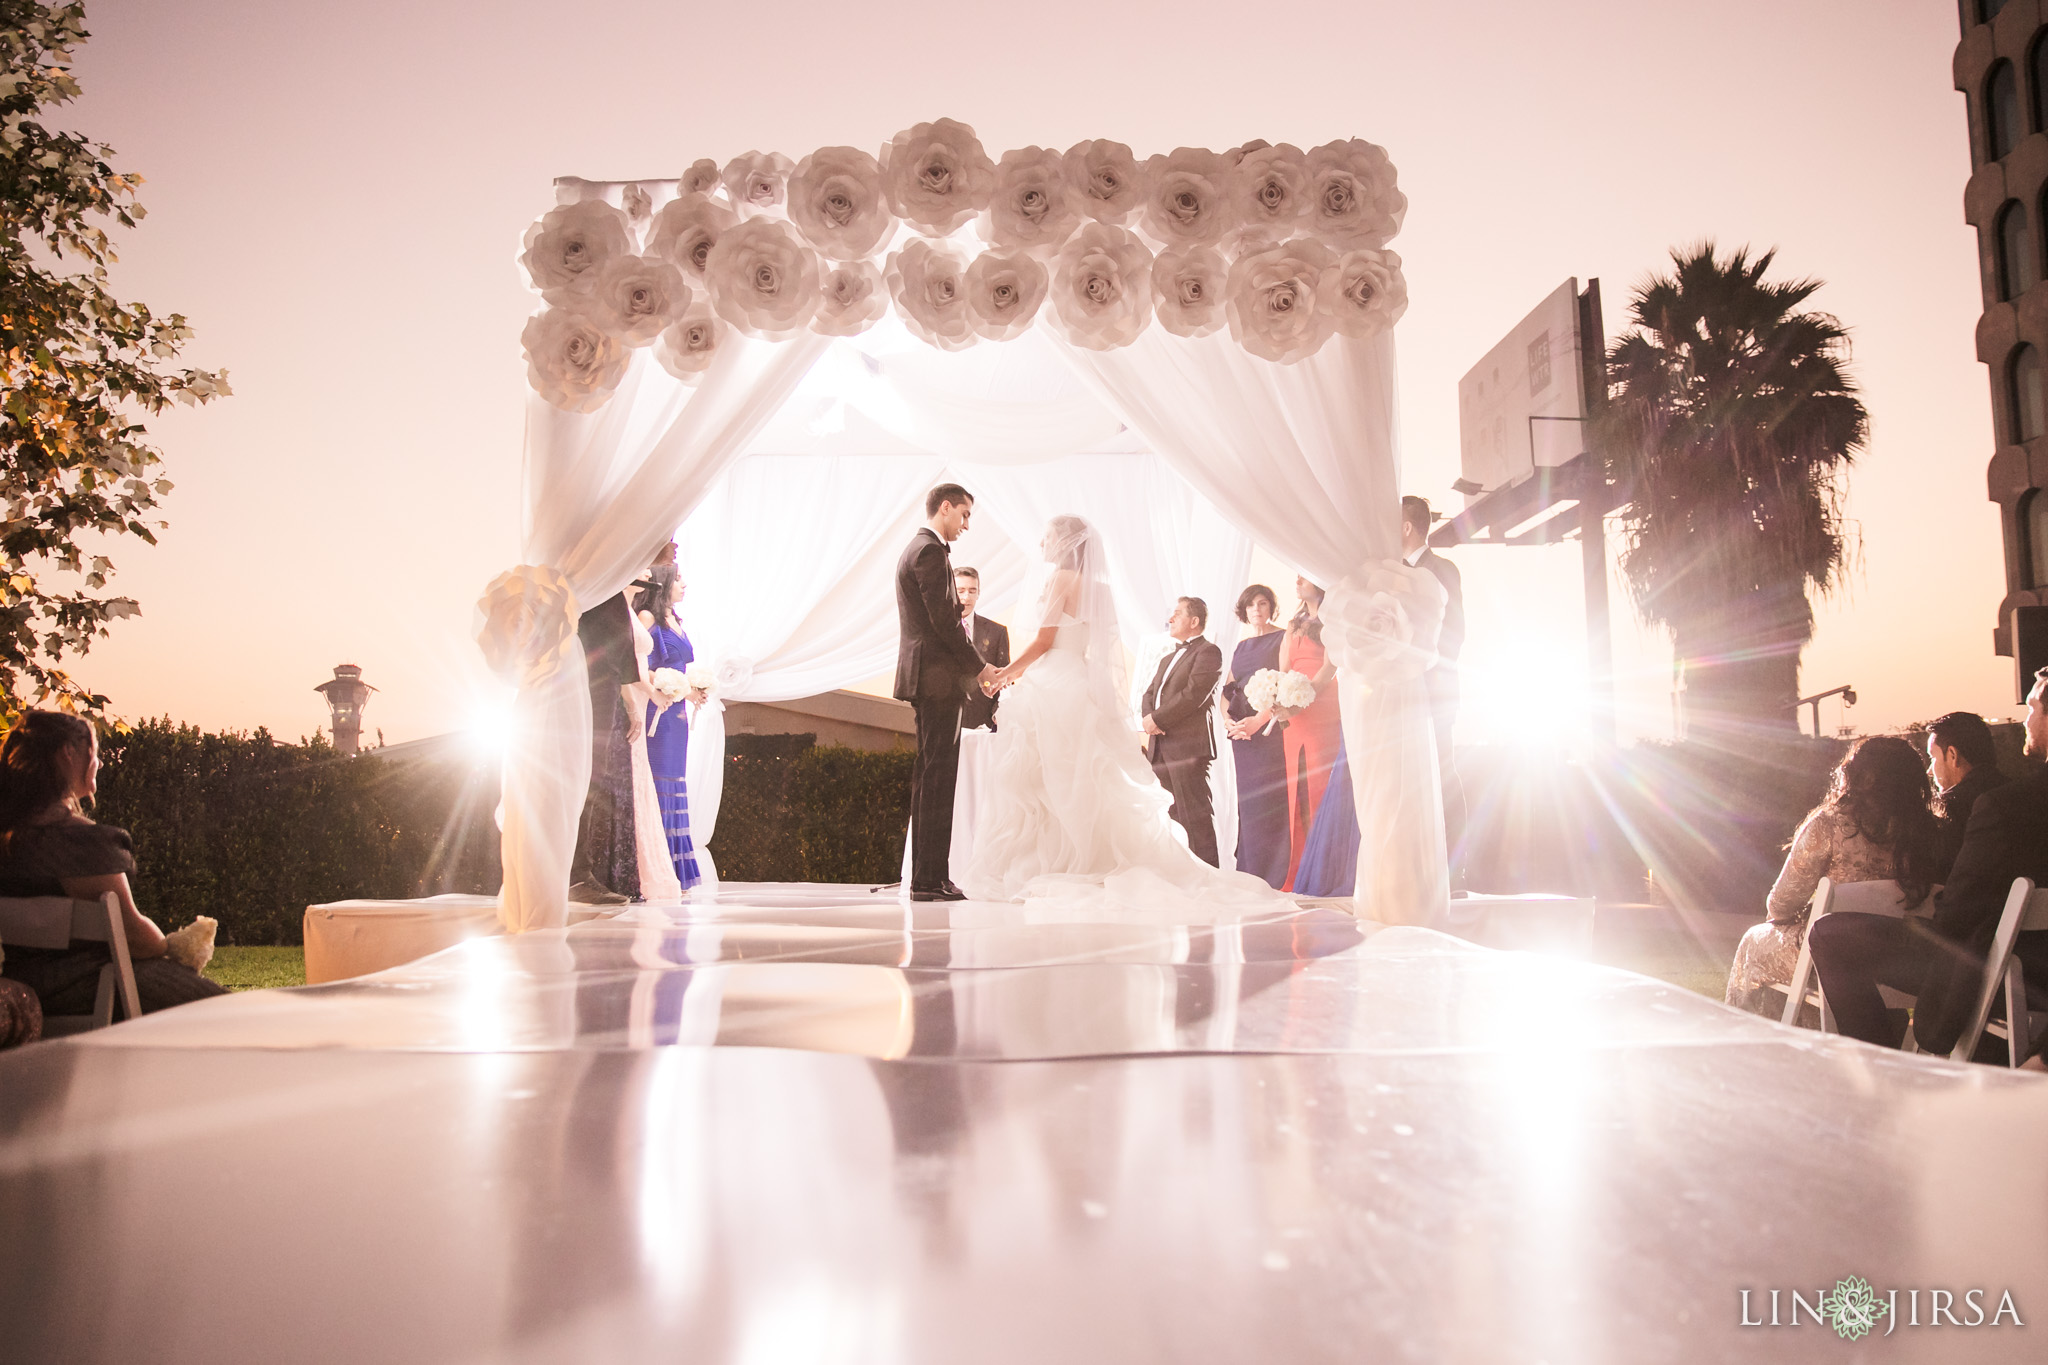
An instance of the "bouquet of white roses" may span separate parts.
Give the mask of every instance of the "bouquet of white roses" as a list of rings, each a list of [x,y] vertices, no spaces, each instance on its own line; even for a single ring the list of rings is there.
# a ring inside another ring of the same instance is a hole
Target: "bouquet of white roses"
[[[1244,693],[1247,702],[1257,713],[1264,713],[1273,709],[1277,700],[1281,676],[1278,671],[1271,669],[1259,669],[1245,682]]]
[[[683,673],[687,687],[694,688],[702,692],[707,699],[716,689],[716,670],[709,662],[695,661],[690,664]]]
[[[650,686],[671,705],[683,698],[691,684],[683,671],[665,667],[655,669],[650,678]]]
[[[1281,675],[1278,682],[1276,700],[1280,706],[1290,711],[1300,711],[1312,704],[1316,698],[1316,692],[1310,678],[1298,672],[1288,671]]]

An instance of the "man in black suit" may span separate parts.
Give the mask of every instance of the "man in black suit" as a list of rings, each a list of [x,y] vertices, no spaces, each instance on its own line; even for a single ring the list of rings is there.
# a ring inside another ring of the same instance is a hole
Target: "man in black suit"
[[[1969,815],[1978,797],[2002,785],[2009,779],[1998,769],[1995,745],[1989,726],[1980,715],[1967,712],[1951,712],[1930,723],[1927,738],[1930,772],[1939,791],[1937,799],[1941,842],[1936,880],[1944,883],[1961,849]]]
[[[914,705],[917,747],[912,789],[912,899],[920,902],[965,899],[950,879],[948,864],[957,775],[962,707],[968,696],[993,680],[997,670],[982,659],[961,625],[961,611],[947,546],[968,528],[974,499],[960,485],[948,483],[932,488],[926,499],[927,522],[900,556],[895,581],[900,633],[894,695]]]
[[[1908,950],[1874,951],[1851,915],[1824,917],[1809,932],[1812,956],[1839,1028],[1846,1035],[1893,1047],[1901,1043],[1901,1032],[1885,1012],[1876,986],[1881,983],[1916,994],[1914,1033],[1921,1050],[1937,1056],[1952,1050],[1974,1010],[1995,931],[2014,879],[2024,876],[2048,886],[2048,768],[2037,761],[2048,756],[2048,668],[2038,673],[2028,697],[2025,755],[2032,760],[2025,775],[1982,793],[1969,810],[1961,846],[1935,903],[1932,924],[1907,920]],[[2018,934],[2014,946],[2031,993],[2048,989],[2048,931]]]
[[[1439,579],[1447,598],[1437,646],[1438,663],[1423,675],[1435,730],[1444,812],[1446,843],[1454,884],[1459,879],[1466,807],[1453,753],[1453,734],[1460,696],[1457,661],[1465,635],[1461,574],[1456,565],[1428,547],[1427,537],[1434,518],[1429,502],[1413,494],[1402,498],[1402,549],[1405,563],[1426,570]]]
[[[1203,637],[1208,609],[1200,597],[1180,597],[1166,625],[1177,646],[1160,663],[1141,705],[1148,757],[1159,780],[1173,797],[1169,814],[1186,832],[1189,848],[1213,867],[1219,862],[1208,770],[1217,753],[1210,714],[1223,669],[1220,648]]]
[[[592,721],[590,777],[572,858],[568,899],[575,904],[620,905],[638,893],[637,861],[633,857],[635,830],[630,787],[630,747],[624,743],[625,713],[621,687],[638,680],[630,608],[623,592],[582,613],[577,626],[586,661]]]
[[[979,573],[975,568],[963,566],[954,570],[956,592],[961,605],[962,627],[983,661],[999,670],[1011,662],[1009,634],[1005,626],[976,614],[980,588]],[[996,729],[995,715],[999,697],[987,694],[977,688],[964,702],[961,724],[963,729]]]

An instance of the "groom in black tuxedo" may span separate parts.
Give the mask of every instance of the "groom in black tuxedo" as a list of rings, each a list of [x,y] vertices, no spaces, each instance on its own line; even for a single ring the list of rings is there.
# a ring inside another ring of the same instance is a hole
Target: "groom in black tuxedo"
[[[1148,737],[1147,755],[1158,778],[1174,799],[1169,814],[1185,830],[1191,851],[1214,867],[1219,863],[1208,771],[1216,751],[1210,711],[1223,670],[1220,648],[1203,637],[1208,609],[1201,598],[1180,597],[1166,627],[1177,644],[1159,666],[1142,702],[1143,728]]]
[[[917,747],[912,786],[912,901],[937,901],[965,899],[950,879],[948,864],[956,784],[963,703],[996,675],[965,633],[948,545],[968,528],[974,499],[960,485],[948,483],[932,488],[926,499],[927,525],[918,531],[899,559],[895,580],[900,632],[894,695],[914,705]]]

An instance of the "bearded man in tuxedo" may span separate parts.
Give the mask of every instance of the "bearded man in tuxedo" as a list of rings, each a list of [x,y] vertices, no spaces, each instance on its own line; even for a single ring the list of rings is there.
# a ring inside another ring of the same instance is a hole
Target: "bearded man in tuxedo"
[[[979,570],[961,565],[954,570],[954,578],[962,616],[962,629],[984,662],[997,668],[1007,667],[1011,661],[1009,632],[1004,625],[978,615],[976,611],[980,590]],[[963,707],[961,725],[963,729],[985,729],[993,732],[997,727],[995,719],[1000,694],[989,694],[978,690],[968,697]]]
[[[1144,696],[1142,729],[1147,736],[1147,755],[1157,776],[1174,800],[1168,814],[1185,830],[1190,850],[1214,867],[1220,864],[1208,770],[1217,753],[1210,713],[1223,672],[1221,650],[1204,637],[1208,609],[1201,598],[1182,596],[1165,624],[1177,645],[1161,662]]]

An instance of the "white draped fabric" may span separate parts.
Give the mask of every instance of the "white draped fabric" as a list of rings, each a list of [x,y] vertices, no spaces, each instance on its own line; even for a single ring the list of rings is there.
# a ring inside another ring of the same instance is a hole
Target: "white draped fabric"
[[[1251,539],[1271,545],[1324,585],[1399,550],[1393,339],[1335,339],[1295,366],[1259,360],[1223,334],[1189,340],[1154,327],[1115,351],[1078,350],[1038,327],[1012,342],[955,353],[865,350],[810,334],[773,345],[732,336],[694,391],[673,380],[640,351],[616,395],[592,415],[566,413],[533,399],[528,419],[524,561],[560,570],[586,608],[621,590],[780,410],[818,360],[828,388],[809,396],[825,427],[835,407],[852,409],[913,452],[937,455],[981,495],[980,512],[1029,545],[1049,511],[1076,511],[1098,523],[1118,555],[1119,615],[1148,626],[1185,590],[1208,597],[1219,643],[1235,631],[1226,606],[1243,580]],[[912,461],[862,484],[846,465],[826,479],[770,487],[772,460],[732,496],[770,504],[764,518],[733,510],[719,550],[685,545],[691,589],[692,634],[701,653],[728,666],[727,700],[793,698],[874,675],[894,656],[894,617],[888,575],[934,465]],[[1390,922],[1422,922],[1448,902],[1433,744],[1419,682],[1393,682],[1370,691],[1346,678],[1342,706],[1364,837],[1357,900],[1362,913]],[[588,778],[590,725],[583,655],[572,643],[556,668],[525,680],[515,707],[518,733],[505,765],[503,920],[512,931],[562,923],[574,833]],[[723,750],[722,729],[693,740],[692,807],[702,847],[716,818],[716,781],[701,765]],[[1174,483],[1152,462],[1075,452],[1135,436],[1193,489]],[[1079,389],[1031,361],[1049,351],[1071,363]]]
[[[1057,343],[1083,376],[1188,481],[1257,541],[1279,548],[1304,574],[1327,588],[1371,561],[1396,559],[1400,551],[1394,343],[1390,332],[1363,341],[1333,336],[1316,355],[1288,366],[1257,359],[1223,334],[1188,340],[1154,328],[1124,347],[1100,352]],[[1362,835],[1356,901],[1362,913],[1386,923],[1425,923],[1448,908],[1448,888],[1439,782],[1427,705],[1419,678],[1371,688],[1339,671],[1340,704]]]
[[[693,391],[659,369],[650,355],[638,354],[613,400],[593,414],[569,413],[530,397],[526,427],[522,561],[563,573],[577,606],[592,606],[623,590],[723,469],[779,407],[829,341],[810,337],[776,345],[734,338]],[[509,931],[565,924],[566,894],[576,829],[589,781],[591,738],[588,675],[580,646],[572,640],[557,665],[525,674],[515,701],[513,735],[505,756],[501,816],[504,879],[500,913]]]

